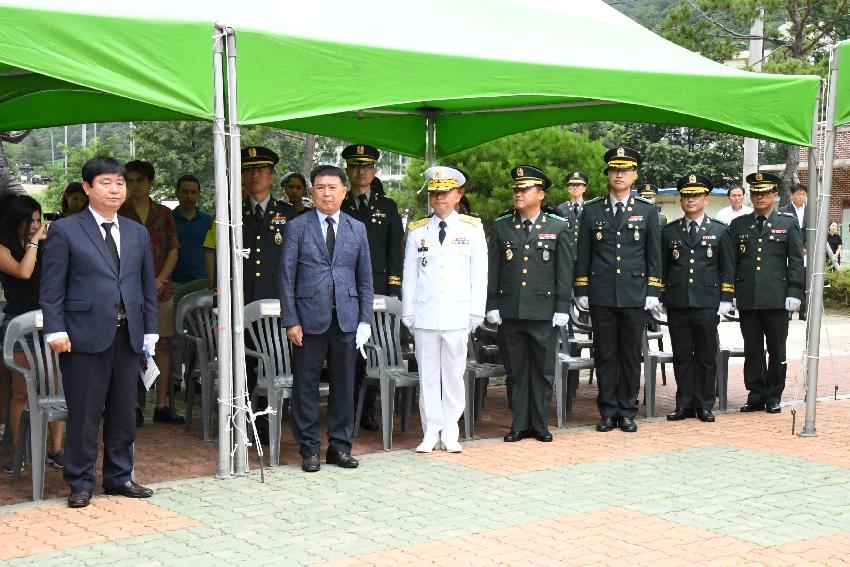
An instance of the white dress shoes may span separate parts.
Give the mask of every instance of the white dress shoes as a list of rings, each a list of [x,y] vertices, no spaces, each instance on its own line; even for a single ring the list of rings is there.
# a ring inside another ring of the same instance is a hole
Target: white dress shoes
[[[421,443],[416,447],[416,452],[421,453],[431,453],[439,442],[439,438],[425,437]]]

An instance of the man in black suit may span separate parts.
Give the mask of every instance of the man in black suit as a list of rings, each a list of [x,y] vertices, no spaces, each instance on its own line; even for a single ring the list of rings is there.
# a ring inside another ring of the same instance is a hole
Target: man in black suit
[[[136,222],[116,215],[126,196],[126,173],[122,164],[113,158],[98,156],[87,161],[82,170],[83,186],[89,200],[89,208],[52,224],[46,243],[42,273],[40,301],[44,317],[44,331],[51,350],[58,352],[68,410],[64,476],[71,490],[67,505],[73,508],[88,507],[94,490],[99,426],[102,418],[104,451],[102,483],[106,493],[135,498],[149,498],[154,492],[131,480],[134,456],[136,384],[141,353],[152,357],[158,337],[158,310],[151,244],[147,230]]]
[[[312,195],[316,210],[304,214],[287,224],[280,268],[281,322],[293,347],[292,429],[302,457],[302,471],[315,472],[320,469],[318,432],[319,426],[319,380],[323,365],[327,361],[330,392],[328,403],[328,448],[325,462],[345,468],[356,468],[359,462],[351,456],[351,437],[354,426],[354,400],[353,393],[355,358],[370,336],[373,307],[372,272],[366,231],[362,223],[339,210],[347,190],[343,171],[335,166],[321,165],[311,172]]]
[[[342,156],[346,161],[346,172],[352,188],[342,203],[342,211],[364,224],[366,229],[372,266],[374,294],[400,297],[401,291],[403,229],[396,202],[384,195],[382,184],[374,182],[376,178],[376,163],[380,156],[378,149],[367,144],[352,144],[343,149]],[[379,427],[374,415],[375,411],[376,387],[368,387],[360,426],[367,431],[377,431]],[[365,372],[365,362],[362,358],[357,361],[354,395],[356,400]]]
[[[803,251],[804,258],[806,258],[807,246],[807,186],[800,183],[796,183],[791,190],[790,201],[781,211],[794,216],[802,233]],[[805,277],[803,279],[803,294],[798,316],[800,320],[806,320],[807,306],[807,287],[808,283]]]

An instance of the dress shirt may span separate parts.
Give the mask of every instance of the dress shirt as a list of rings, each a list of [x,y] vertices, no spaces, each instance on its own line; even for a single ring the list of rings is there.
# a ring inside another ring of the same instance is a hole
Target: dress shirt
[[[803,206],[799,207],[794,206],[796,217],[798,221],[798,225],[802,228],[804,224],[805,218],[805,211],[806,205],[804,202]]]
[[[322,236],[326,241],[327,235],[327,223],[325,219],[330,216],[335,222],[334,223],[335,236],[338,236],[340,213],[339,209],[331,215],[327,215],[316,209],[316,213],[318,216],[320,227],[322,231]]]
[[[264,215],[266,211],[271,197],[270,193],[263,201],[257,202],[253,198],[249,197],[249,201],[251,206],[251,211],[253,215],[257,205],[259,203]]]

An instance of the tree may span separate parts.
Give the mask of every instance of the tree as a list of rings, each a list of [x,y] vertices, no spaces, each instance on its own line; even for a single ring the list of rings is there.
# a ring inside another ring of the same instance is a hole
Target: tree
[[[562,180],[569,171],[578,170],[586,172],[589,177],[588,197],[603,193],[607,186],[602,158],[605,148],[599,141],[591,141],[586,133],[577,133],[562,127],[550,127],[501,138],[438,160],[441,165],[459,167],[470,176],[465,188],[473,210],[487,222],[491,221],[500,213],[511,207],[512,193],[510,170],[516,165],[531,164],[541,168],[552,179],[553,184],[547,195],[547,203],[553,206],[569,199],[568,191]],[[400,191],[390,191],[390,196],[397,200],[400,209],[410,208],[410,219],[426,214],[427,203],[423,192],[417,195],[423,184],[422,173],[427,166],[420,160],[413,160],[408,169]]]
[[[680,45],[699,52],[708,57],[721,61],[731,52],[747,49],[747,42],[752,39],[761,39],[765,42],[766,53],[762,68],[764,72],[787,74],[825,74],[827,60],[825,47],[837,41],[850,27],[849,0],[683,0],[676,9],[671,11],[662,26],[664,36]],[[788,146],[780,195],[781,204],[787,202],[789,189],[795,180],[799,162],[799,146]],[[764,10],[765,30],[761,36],[753,36],[750,32],[753,21]]]

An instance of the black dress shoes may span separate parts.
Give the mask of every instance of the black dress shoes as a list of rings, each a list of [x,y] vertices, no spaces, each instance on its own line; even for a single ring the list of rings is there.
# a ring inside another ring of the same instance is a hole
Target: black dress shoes
[[[118,487],[105,488],[105,493],[108,495],[118,495],[130,498],[148,498],[154,495],[154,491],[131,480]]]
[[[92,496],[92,491],[81,491],[79,492],[71,492],[68,498],[68,508],[80,508],[87,507],[90,503]]]
[[[503,440],[506,442],[517,442],[527,437],[526,431],[516,431],[512,430],[504,436]]]
[[[547,430],[542,431],[535,431],[533,434],[535,439],[540,442],[552,442],[553,438],[552,434]]]
[[[321,466],[319,456],[317,455],[310,455],[312,456],[302,458],[302,471],[307,472],[318,472]]]
[[[775,403],[771,404],[767,404],[765,410],[768,413],[774,414],[781,413],[781,407],[779,403]]]
[[[374,416],[365,416],[361,418],[360,425],[361,429],[372,432],[379,430],[379,425]]]
[[[608,432],[613,430],[616,426],[616,419],[609,417],[602,419],[596,426],[596,431],[601,432]]]
[[[697,410],[696,414],[698,418],[701,422],[715,422],[715,417],[712,411],[707,409],[701,409],[703,408]]]
[[[751,412],[764,411],[765,407],[764,403],[754,403],[748,402],[740,408],[740,412],[749,413]]]
[[[346,468],[353,469],[359,467],[359,462],[348,453],[346,452],[340,452],[333,450],[328,450],[326,457],[326,464],[334,464],[342,468]]]
[[[618,423],[620,430],[624,432],[637,432],[637,425],[632,417],[620,417]]]
[[[683,409],[677,407],[673,413],[667,415],[666,418],[669,421],[678,421],[686,419],[695,417],[694,410],[690,409]]]

